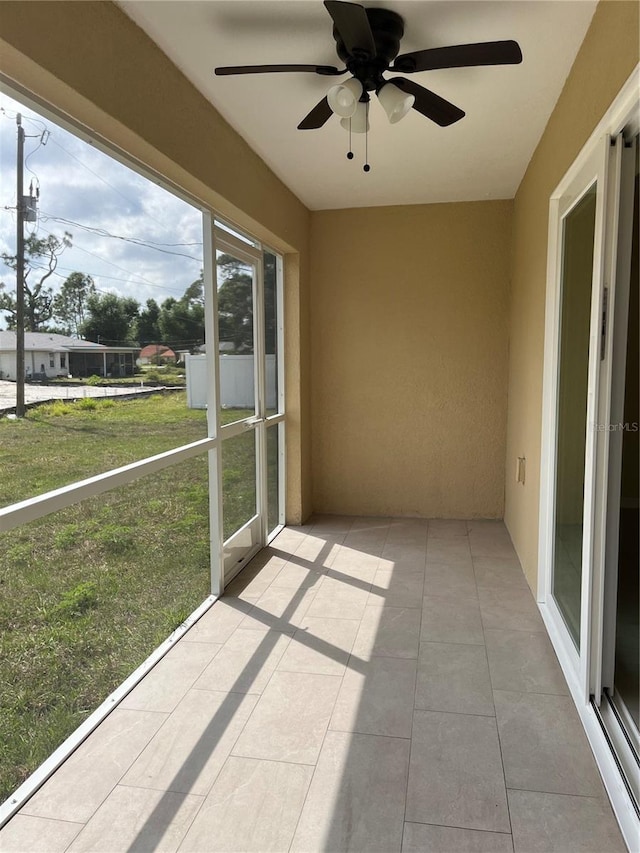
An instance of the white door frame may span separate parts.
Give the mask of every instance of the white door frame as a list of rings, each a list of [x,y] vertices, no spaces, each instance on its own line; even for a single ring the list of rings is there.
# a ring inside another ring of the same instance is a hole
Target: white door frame
[[[595,490],[595,433],[596,409],[598,389],[600,323],[604,285],[604,224],[607,174],[606,169],[609,142],[607,134],[603,134],[577,168],[571,170],[552,196],[550,206],[550,231],[545,348],[545,390],[543,412],[543,437],[541,471],[540,556],[546,569],[539,577],[539,598],[546,606],[565,656],[577,676],[584,700],[588,699],[588,681],[585,677],[589,667],[591,584],[590,567],[592,563],[593,535],[591,522]],[[561,325],[561,312],[563,257],[563,225],[566,217],[595,183],[596,199],[589,343],[588,388],[587,396],[582,556],[580,643],[580,654],[576,649],[553,597],[553,573],[556,507],[555,503],[557,451],[557,412]]]
[[[217,549],[220,553],[221,575],[221,590],[252,558],[281,528],[284,523],[284,424],[284,383],[282,297],[282,260],[278,254],[263,246],[243,241],[227,230],[214,225],[212,229],[212,250],[213,278],[217,292],[217,269],[215,260],[217,251],[224,251],[251,267],[253,274],[253,309],[254,389],[254,416],[226,425],[220,425],[218,400],[210,401],[215,407],[215,428],[220,441],[216,449],[215,474],[218,506],[222,511],[218,513]],[[250,431],[255,437],[255,463],[256,514],[224,541],[223,529],[222,456],[224,441]],[[267,418],[266,401],[264,250],[275,255],[277,280],[276,301],[278,313],[277,345],[278,357],[278,388],[277,413]],[[280,448],[278,492],[280,508],[278,524],[274,531],[268,531],[267,434],[267,427],[279,424]],[[219,351],[217,302],[215,298],[215,332],[212,339],[216,348],[207,356],[215,362],[216,387],[219,388]]]

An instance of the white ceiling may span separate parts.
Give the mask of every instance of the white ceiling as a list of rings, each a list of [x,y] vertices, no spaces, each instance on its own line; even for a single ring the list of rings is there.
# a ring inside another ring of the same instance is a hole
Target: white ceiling
[[[364,136],[353,135],[354,161],[347,161],[348,136],[334,115],[320,130],[297,131],[297,124],[339,79],[304,73],[214,77],[214,66],[286,63],[326,64],[344,67],[336,55],[331,19],[319,0],[125,0],[119,5],[145,31],[307,207],[317,209],[489,199],[513,197],[559,95],[595,10],[597,0],[368,0],[362,5],[386,7],[402,15],[406,23],[400,53],[440,46],[507,39],[518,40],[524,56],[522,65],[451,69],[414,74],[411,78],[461,107],[467,116],[450,127],[442,128],[412,110],[400,123],[391,126],[375,96],[371,102],[369,148],[370,173],[364,174]]]

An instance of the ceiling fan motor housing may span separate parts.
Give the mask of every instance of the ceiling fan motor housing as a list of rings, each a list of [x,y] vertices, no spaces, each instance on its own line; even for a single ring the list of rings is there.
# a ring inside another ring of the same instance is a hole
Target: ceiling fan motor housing
[[[365,91],[371,91],[379,89],[384,82],[382,75],[398,54],[400,49],[400,42],[404,33],[404,21],[400,15],[392,11],[380,8],[366,8],[366,13],[373,37],[377,55],[370,57],[364,52],[356,50],[350,55],[335,25],[333,31],[338,56],[345,64],[350,73],[361,82]]]

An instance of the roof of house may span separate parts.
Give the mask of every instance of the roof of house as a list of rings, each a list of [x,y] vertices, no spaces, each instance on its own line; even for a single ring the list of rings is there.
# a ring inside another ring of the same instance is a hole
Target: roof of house
[[[107,346],[93,342],[56,333],[25,332],[25,351],[44,351],[48,352],[55,351],[97,351],[101,352],[124,351],[137,351],[138,347],[118,346]],[[0,331],[0,351],[16,351],[16,331]]]
[[[167,346],[160,344],[149,344],[140,349],[140,357],[143,358],[161,357],[168,358],[175,358],[175,352]]]

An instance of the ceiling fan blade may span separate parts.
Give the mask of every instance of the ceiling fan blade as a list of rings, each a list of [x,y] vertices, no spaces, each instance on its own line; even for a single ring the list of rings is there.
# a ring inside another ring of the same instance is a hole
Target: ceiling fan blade
[[[415,96],[413,108],[442,127],[453,124],[465,116],[465,112],[453,104],[411,80],[397,77],[389,81],[404,91]]]
[[[397,57],[391,70],[409,73],[455,67],[463,67],[489,65],[518,64],[522,61],[522,52],[517,42],[512,40],[478,43],[430,49],[404,54]]]
[[[240,66],[218,67],[214,69],[214,73],[219,76],[262,73],[310,72],[325,76],[341,75],[346,73],[347,69],[340,70],[332,66],[295,64],[288,64],[284,65],[266,65]]]
[[[328,103],[326,95],[307,115],[299,124],[297,129],[303,130],[312,129],[317,129],[323,126],[333,113]]]
[[[364,7],[358,4],[333,0],[324,0],[324,4],[334,22],[336,30],[350,55],[361,53],[371,57],[376,55],[376,48],[370,24]]]

